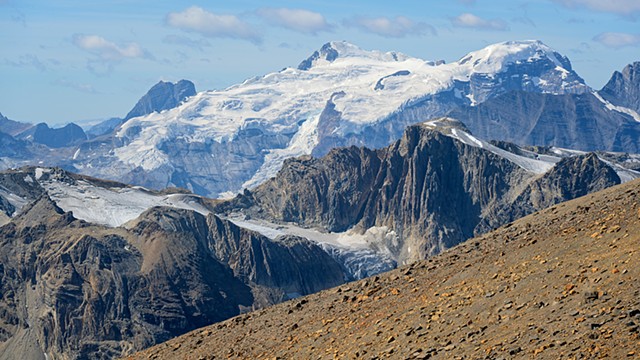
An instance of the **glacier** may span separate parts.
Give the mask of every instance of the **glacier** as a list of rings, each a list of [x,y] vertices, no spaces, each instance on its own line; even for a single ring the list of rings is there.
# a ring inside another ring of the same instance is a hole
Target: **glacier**
[[[385,146],[399,137],[406,126],[442,115],[455,106],[475,104],[510,90],[521,90],[559,94],[589,92],[589,88],[572,69],[569,60],[540,41],[528,40],[495,44],[471,53],[452,63],[429,61],[394,52],[367,51],[347,42],[329,42],[298,66],[256,77],[222,90],[201,91],[174,108],[130,119],[120,126],[110,138],[87,146],[74,154],[73,165],[79,172],[160,189],[171,186],[183,187],[199,194],[214,197],[227,197],[259,184],[276,173],[286,158],[308,154],[322,155],[333,147],[353,145],[375,147]]]

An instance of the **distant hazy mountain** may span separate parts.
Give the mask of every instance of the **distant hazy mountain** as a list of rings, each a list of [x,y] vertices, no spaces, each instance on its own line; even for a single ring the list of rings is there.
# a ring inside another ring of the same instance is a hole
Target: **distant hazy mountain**
[[[122,118],[116,118],[110,118],[106,120],[100,122],[87,128],[86,133],[88,137],[92,138],[112,133],[115,128],[121,124],[122,124],[123,120]]]
[[[196,94],[195,87],[191,81],[185,80],[181,80],[176,83],[161,81],[155,85],[140,99],[129,113],[125,116],[124,121],[135,117],[142,116],[155,112],[171,109],[177,106],[187,98]]]
[[[18,122],[18,121],[11,120],[4,116],[0,112],[0,132],[5,133],[9,135],[14,136],[20,133],[33,126],[32,124]]]
[[[81,143],[88,138],[87,137],[82,128],[74,123],[70,123],[60,128],[50,128],[46,123],[40,123],[15,136],[20,139],[32,141],[36,143],[45,145],[51,148],[55,148],[70,147]]]

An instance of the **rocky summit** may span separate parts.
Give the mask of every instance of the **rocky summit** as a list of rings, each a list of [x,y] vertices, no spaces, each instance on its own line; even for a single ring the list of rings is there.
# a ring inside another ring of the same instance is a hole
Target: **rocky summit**
[[[640,235],[640,181],[634,181],[558,205],[508,224],[488,234],[475,238],[432,258],[396,270],[234,318],[190,333],[126,358],[130,360],[143,359],[331,359],[335,358],[454,359],[589,359],[594,358],[635,359],[640,356]]]

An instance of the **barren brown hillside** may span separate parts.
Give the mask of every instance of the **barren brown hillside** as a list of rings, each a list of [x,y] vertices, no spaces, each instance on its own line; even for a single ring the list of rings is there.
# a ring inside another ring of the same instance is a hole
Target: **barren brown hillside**
[[[129,357],[126,359],[318,359],[342,358],[457,359],[538,358],[543,359],[640,358],[640,181],[634,181],[556,206],[516,221],[481,237],[470,240],[437,256],[391,272],[237,317],[190,333]]]

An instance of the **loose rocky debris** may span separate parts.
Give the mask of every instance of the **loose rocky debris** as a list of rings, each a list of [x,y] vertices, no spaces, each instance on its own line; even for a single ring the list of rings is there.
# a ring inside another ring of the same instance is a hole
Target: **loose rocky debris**
[[[129,357],[126,359],[335,359],[513,359],[598,359],[640,359],[640,182],[635,181],[544,210],[504,226],[491,233],[468,241],[435,257],[390,272],[241,316],[188,334]]]

